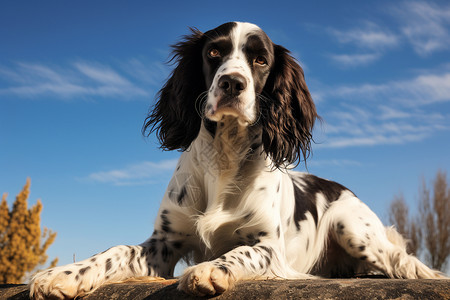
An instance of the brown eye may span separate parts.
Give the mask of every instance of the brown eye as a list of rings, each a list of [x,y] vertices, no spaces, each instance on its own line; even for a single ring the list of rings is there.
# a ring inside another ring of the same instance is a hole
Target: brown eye
[[[256,63],[260,65],[265,65],[267,64],[267,60],[263,57],[262,56],[258,56],[257,58],[256,56],[255,63]]]
[[[221,56],[219,50],[218,50],[214,48],[213,48],[209,50],[208,55],[213,58],[217,58]]]

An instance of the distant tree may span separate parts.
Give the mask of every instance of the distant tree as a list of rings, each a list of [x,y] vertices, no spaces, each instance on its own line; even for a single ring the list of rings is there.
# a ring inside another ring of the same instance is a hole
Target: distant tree
[[[42,208],[42,204],[40,200],[33,206],[29,209],[27,200],[29,195],[30,179],[28,178],[26,184],[23,189],[17,196],[10,212],[6,199],[8,194],[3,194],[0,206],[0,283],[21,283],[26,275],[32,271],[37,267],[44,264],[48,258],[46,254],[47,249],[53,242],[57,234],[45,228],[41,233],[40,219],[40,215]],[[50,266],[56,266],[57,258],[51,262]]]
[[[446,265],[450,252],[450,189],[447,184],[446,173],[439,171],[434,182],[432,194],[427,187],[425,181],[423,181],[420,198],[419,207],[421,228],[424,236],[424,248],[426,249],[425,256],[429,264],[434,268],[443,270]]]
[[[405,237],[408,239],[407,247],[407,251],[409,254],[418,255],[420,250],[421,230],[417,226],[417,219],[410,219],[408,206],[407,206],[403,195],[401,194],[395,197],[391,203],[389,213],[389,220],[391,224],[395,225],[396,229]]]
[[[416,255],[423,254],[427,263],[433,268],[443,271],[447,265],[450,254],[450,189],[447,183],[446,173],[442,171],[438,171],[435,178],[432,192],[427,186],[425,180],[423,180],[422,186],[419,190],[419,199],[418,208],[419,216],[411,217],[409,215],[408,207],[405,202],[403,195],[395,196],[389,208],[389,220],[405,238],[409,240],[408,247],[408,252]]]

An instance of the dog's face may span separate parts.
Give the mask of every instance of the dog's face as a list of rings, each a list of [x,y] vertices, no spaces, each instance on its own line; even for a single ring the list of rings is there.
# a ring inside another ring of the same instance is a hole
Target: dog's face
[[[257,120],[259,112],[259,105],[257,100],[265,85],[274,61],[274,49],[273,44],[267,35],[256,25],[247,23],[227,23],[205,33],[206,40],[202,50],[203,68],[206,86],[208,90],[204,113],[209,120],[218,122],[225,116],[230,115],[238,118],[241,124],[251,124]]]
[[[208,130],[213,136],[215,128],[214,123],[222,121],[224,117],[236,117],[242,126],[258,126],[262,132],[263,149],[277,167],[290,163],[294,163],[302,157],[306,158],[310,149],[311,133],[317,115],[315,107],[305,82],[303,71],[297,62],[284,47],[274,44],[258,26],[248,23],[230,22],[204,33],[192,28],[192,33],[173,46],[174,54],[172,60],[177,64],[170,77],[160,91],[158,100],[145,122],[143,130],[150,133],[156,130],[163,149],[170,150],[180,149],[186,150],[197,137],[203,123],[208,124]]]

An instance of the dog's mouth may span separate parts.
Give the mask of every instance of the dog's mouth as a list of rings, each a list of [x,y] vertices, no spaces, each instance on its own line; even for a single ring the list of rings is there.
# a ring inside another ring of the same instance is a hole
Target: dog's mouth
[[[239,97],[224,96],[217,101],[216,105],[212,104],[207,104],[205,110],[205,117],[212,121],[219,122],[223,121],[226,117],[230,116],[236,118],[241,125],[246,126],[252,121],[245,115],[245,109],[242,104],[242,102]]]

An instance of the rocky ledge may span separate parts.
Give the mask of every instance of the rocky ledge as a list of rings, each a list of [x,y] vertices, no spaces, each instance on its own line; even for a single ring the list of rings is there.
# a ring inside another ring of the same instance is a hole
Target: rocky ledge
[[[239,282],[234,289],[214,298],[215,300],[234,299],[339,299],[441,299],[450,299],[450,280],[404,280],[382,279],[317,279],[313,280],[268,280],[246,281]],[[87,300],[100,299],[199,299],[179,292],[176,288],[177,284],[176,280],[166,280],[149,283],[139,282],[131,282],[112,284],[102,286],[94,292],[82,298]],[[15,300],[28,299],[28,287],[24,285],[0,285],[0,299],[10,299]]]

